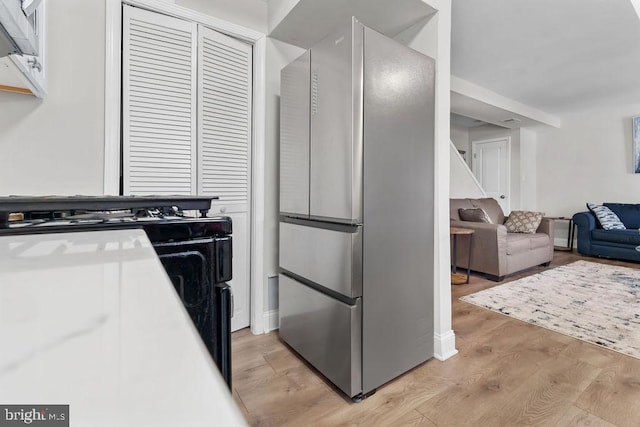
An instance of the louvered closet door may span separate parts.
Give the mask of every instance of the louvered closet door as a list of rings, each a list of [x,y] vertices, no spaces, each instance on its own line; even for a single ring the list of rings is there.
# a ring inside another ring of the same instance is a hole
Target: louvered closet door
[[[213,203],[212,213],[230,216],[233,221],[233,279],[230,284],[234,293],[234,316],[231,323],[233,331],[250,325],[250,197],[251,167],[252,55],[251,46],[207,28],[200,26],[198,40],[199,61],[198,80],[199,84],[198,105],[198,182],[200,194],[220,196],[220,200]]]
[[[196,84],[197,24],[128,6],[123,6],[123,13],[123,174],[125,194],[147,195],[152,194],[170,195],[174,194],[187,195],[196,194]]]

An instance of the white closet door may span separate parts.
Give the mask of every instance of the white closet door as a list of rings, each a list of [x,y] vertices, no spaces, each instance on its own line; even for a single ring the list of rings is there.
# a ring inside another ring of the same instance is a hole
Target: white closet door
[[[124,194],[190,195],[196,192],[195,170],[196,163],[196,84],[197,24],[171,17],[125,5],[123,9],[123,166]]]
[[[198,193],[219,196],[221,200],[213,202],[212,209],[213,214],[225,214],[233,219],[233,279],[230,284],[234,294],[234,316],[232,320],[232,331],[249,326],[250,318],[250,199],[251,166],[252,80],[252,47],[237,40],[200,26],[198,40],[199,62],[198,79],[199,83],[198,106]]]

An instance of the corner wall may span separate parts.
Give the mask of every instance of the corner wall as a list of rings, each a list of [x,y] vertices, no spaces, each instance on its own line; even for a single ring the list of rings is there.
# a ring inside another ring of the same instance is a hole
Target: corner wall
[[[538,208],[550,216],[571,216],[577,212],[585,211],[587,202],[597,203],[606,202],[640,203],[640,174],[633,174],[632,145],[632,117],[640,114],[640,103],[614,108],[609,108],[578,113],[563,116],[563,126],[559,129],[547,129],[538,132],[537,139],[537,190]],[[558,230],[558,239],[566,241],[566,226]],[[564,226],[558,222],[558,227]]]
[[[396,36],[396,40],[416,50],[436,59],[436,115],[435,144],[434,243],[434,298],[435,338],[435,357],[440,360],[448,359],[457,353],[455,346],[455,335],[452,328],[450,271],[449,210],[450,138],[450,78],[451,0],[441,0],[439,1],[424,1],[437,9],[438,13],[414,25]]]
[[[520,128],[520,209],[525,210],[534,211],[538,210],[537,202],[538,198],[537,193],[537,167],[538,163],[537,158],[537,136],[536,132],[530,129]]]
[[[104,113],[104,88],[105,0],[54,0],[47,3],[47,55],[48,95],[43,101],[32,96],[0,92],[0,175],[0,195],[20,194],[25,195],[69,195],[82,194],[95,195],[103,193]]]
[[[471,153],[470,148],[470,140],[469,138],[470,134],[469,129],[464,127],[455,125],[450,125],[450,136],[451,140],[457,149],[461,150],[466,152],[466,156],[465,160],[470,166],[470,157]]]
[[[451,143],[450,162],[450,198],[481,198],[486,197],[486,194],[479,184],[475,177],[453,143]]]

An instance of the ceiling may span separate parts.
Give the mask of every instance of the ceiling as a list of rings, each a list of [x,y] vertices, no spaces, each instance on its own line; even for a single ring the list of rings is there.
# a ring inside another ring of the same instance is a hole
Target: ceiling
[[[392,37],[432,14],[436,11],[421,0],[320,0],[300,0],[286,16],[270,33],[271,37],[306,49],[311,47],[339,26],[347,24],[353,15],[364,24],[382,33]]]
[[[452,41],[451,62],[452,74],[506,97],[553,114],[604,106],[640,103],[640,22],[629,0],[452,0]]]
[[[475,119],[461,115],[451,112],[450,115],[450,121],[451,125],[453,125],[466,128],[470,128],[480,126],[487,124],[487,123],[481,120]]]
[[[452,74],[502,96],[550,114],[557,114],[598,107],[616,106],[640,102],[640,22],[630,0],[452,0],[452,37],[451,66]],[[433,14],[434,10],[421,0],[299,0],[270,33],[273,38],[305,48],[310,47],[334,29],[356,16],[365,24],[391,37]],[[505,110],[498,111],[489,105],[481,105],[452,95],[452,111],[506,127],[531,126],[526,122],[505,124],[501,121],[510,114],[519,119],[524,119]]]
[[[514,129],[524,127],[538,129],[549,126],[549,124],[534,119],[528,116],[516,113],[496,106],[452,91],[451,94],[451,124],[469,128],[486,124],[490,124],[509,129]]]

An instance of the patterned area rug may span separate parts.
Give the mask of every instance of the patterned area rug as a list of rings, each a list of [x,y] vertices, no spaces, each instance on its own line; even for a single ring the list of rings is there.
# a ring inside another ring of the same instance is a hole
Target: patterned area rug
[[[632,356],[640,359],[640,269],[614,266],[584,261],[578,261],[573,263],[462,297],[461,300],[576,338]]]

